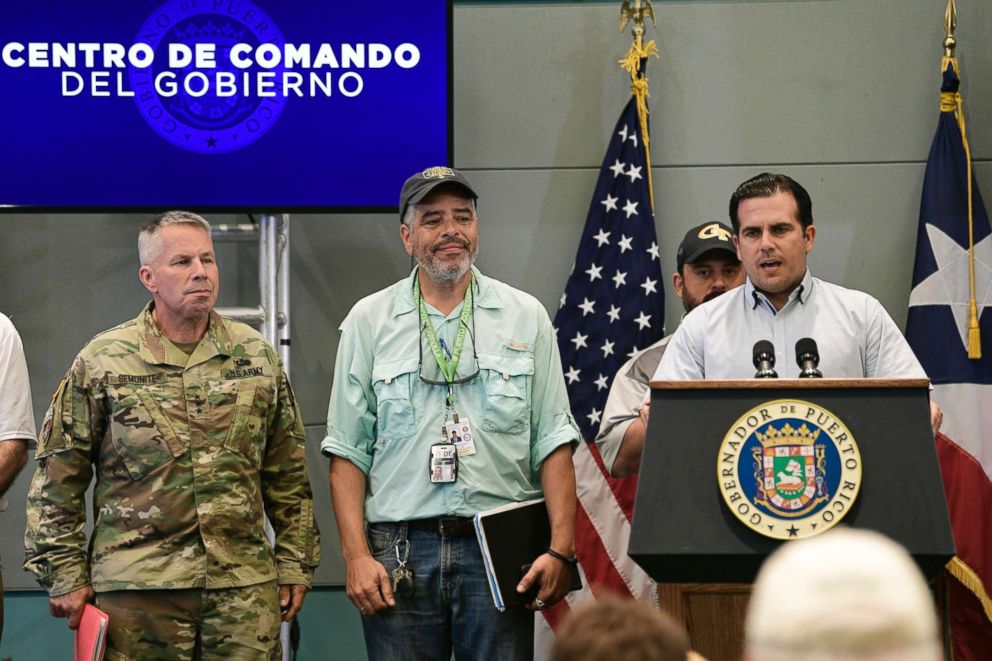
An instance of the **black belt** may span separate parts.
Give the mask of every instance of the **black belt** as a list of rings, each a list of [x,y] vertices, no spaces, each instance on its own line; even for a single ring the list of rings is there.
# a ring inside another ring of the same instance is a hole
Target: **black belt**
[[[462,517],[453,516],[449,517],[439,517],[424,519],[412,520],[406,521],[408,530],[419,530],[437,533],[443,536],[467,536],[475,534],[474,521],[472,517]]]

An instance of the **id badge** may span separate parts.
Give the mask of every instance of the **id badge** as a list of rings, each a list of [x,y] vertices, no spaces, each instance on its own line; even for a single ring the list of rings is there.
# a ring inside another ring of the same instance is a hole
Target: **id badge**
[[[454,483],[457,479],[458,457],[458,451],[456,447],[453,443],[442,443],[433,444],[430,449],[429,477],[431,483]]]
[[[456,421],[444,424],[445,436],[450,442],[456,446],[458,456],[462,457],[476,454],[476,447],[474,441],[474,435],[469,420],[466,418],[456,416]]]

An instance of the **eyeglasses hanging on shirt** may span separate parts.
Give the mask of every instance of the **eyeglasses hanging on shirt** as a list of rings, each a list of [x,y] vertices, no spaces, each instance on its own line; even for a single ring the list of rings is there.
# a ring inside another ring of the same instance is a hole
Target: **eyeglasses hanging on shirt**
[[[448,386],[450,399],[453,395],[451,386],[468,383],[477,377],[480,373],[475,337],[474,291],[474,276],[464,298],[458,324],[458,330],[451,346],[442,338],[438,338],[437,334],[428,314],[426,304],[420,292],[418,279],[414,278],[414,296],[418,304],[420,319],[420,333],[418,367],[419,380],[428,385]],[[468,335],[472,349],[472,361],[467,370],[461,362],[466,334]],[[434,360],[429,360],[425,371],[424,354],[425,341]],[[461,377],[458,374],[459,366],[463,368]]]
[[[481,370],[476,349],[475,332],[474,293],[475,278],[473,273],[463,301],[453,345],[449,347],[444,338],[439,338],[427,311],[427,307],[420,290],[418,277],[414,278],[413,293],[418,306],[420,325],[418,372],[420,380],[427,385],[446,386],[445,410],[441,428],[441,442],[432,445],[429,465],[429,478],[432,483],[450,483],[457,480],[459,458],[476,454],[474,435],[469,417],[459,415],[454,386],[470,382],[478,376]],[[467,334],[471,342],[473,363],[469,370],[465,370],[461,360]],[[425,375],[424,352],[425,340],[433,360],[428,359],[427,372]],[[463,368],[463,376],[458,376],[459,365]]]

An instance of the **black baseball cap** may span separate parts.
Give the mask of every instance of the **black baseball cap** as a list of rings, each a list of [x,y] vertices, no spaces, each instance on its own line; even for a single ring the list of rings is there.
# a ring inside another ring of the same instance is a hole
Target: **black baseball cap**
[[[681,272],[685,264],[693,262],[704,254],[712,250],[722,250],[730,253],[737,259],[736,249],[731,239],[733,232],[729,226],[719,222],[709,222],[694,227],[687,232],[679,246],[677,253],[677,269]]]
[[[402,222],[409,205],[418,203],[437,187],[444,184],[452,184],[462,187],[474,199],[479,199],[477,194],[462,174],[455,169],[443,166],[434,166],[415,173],[406,180],[401,190],[399,204],[400,221]]]

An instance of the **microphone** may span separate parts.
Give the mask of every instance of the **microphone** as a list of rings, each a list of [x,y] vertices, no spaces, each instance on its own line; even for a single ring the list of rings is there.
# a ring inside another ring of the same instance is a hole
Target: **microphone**
[[[754,344],[753,351],[753,364],[758,370],[754,378],[779,378],[774,369],[775,361],[775,354],[773,344],[766,340],[760,340]]]
[[[802,338],[795,344],[795,350],[797,363],[801,370],[799,378],[823,378],[822,372],[817,369],[819,361],[819,356],[816,342],[811,338]]]

